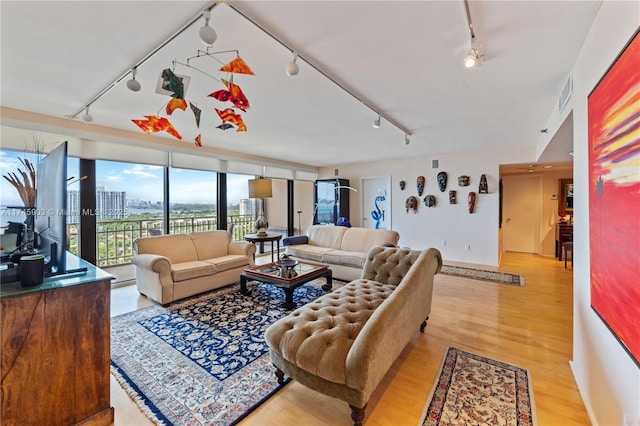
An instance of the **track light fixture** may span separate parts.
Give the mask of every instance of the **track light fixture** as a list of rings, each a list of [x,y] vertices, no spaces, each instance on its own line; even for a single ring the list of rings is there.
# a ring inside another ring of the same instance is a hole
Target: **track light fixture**
[[[136,76],[137,68],[135,67],[131,69],[132,77],[131,79],[127,81],[126,85],[128,89],[134,92],[137,92],[141,90],[141,86],[140,82],[136,80]]]
[[[296,52],[292,52],[292,61],[286,64],[285,70],[287,75],[292,76],[297,75],[299,72],[299,67],[296,62],[298,56]]]
[[[217,39],[217,35],[214,29],[208,25],[211,17],[211,10],[206,10],[202,13],[205,20],[205,24],[199,30],[199,36],[205,45],[210,46],[214,44]]]
[[[465,57],[464,62],[465,67],[470,68],[474,67],[480,62],[483,57],[475,47],[475,43],[476,39],[470,12],[468,0],[464,0],[467,21],[470,37],[471,49],[468,55]]]
[[[373,121],[373,127],[377,129],[378,128],[380,128],[381,124],[381,118],[379,114],[378,117],[378,118]]]
[[[464,61],[464,63],[465,67],[469,68],[473,67],[479,62],[480,58],[480,56],[478,52],[475,48],[472,48],[468,55],[466,57]]]
[[[407,145],[411,144],[410,143],[410,139],[408,134],[405,134],[404,140],[404,144]]]
[[[93,121],[93,117],[90,115],[89,110],[89,106],[86,106],[85,110],[85,114],[82,117],[82,121],[89,123]]]

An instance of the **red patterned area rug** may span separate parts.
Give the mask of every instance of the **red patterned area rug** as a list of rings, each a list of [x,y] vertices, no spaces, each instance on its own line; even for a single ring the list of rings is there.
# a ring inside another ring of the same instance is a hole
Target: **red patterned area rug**
[[[529,372],[525,369],[486,357],[453,348],[448,348],[440,373],[434,385],[421,417],[421,426],[466,425],[505,425],[522,426],[537,425],[533,389]]]

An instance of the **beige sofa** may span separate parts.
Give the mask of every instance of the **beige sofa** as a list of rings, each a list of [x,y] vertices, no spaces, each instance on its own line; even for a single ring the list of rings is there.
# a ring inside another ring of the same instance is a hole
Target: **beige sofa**
[[[376,247],[369,251],[361,278],[353,281],[292,312],[269,327],[265,334],[272,362],[277,368],[278,381],[282,384],[285,374],[304,385],[319,392],[345,401],[350,405],[353,424],[361,426],[367,402],[391,366],[418,329],[423,333],[431,308],[434,277],[443,266],[440,252],[433,248],[423,251]]]
[[[245,268],[254,266],[253,256],[256,250],[255,245],[244,242],[231,241],[231,235],[225,230],[218,230],[187,234],[175,234],[140,238],[135,241],[134,246],[137,254],[132,258],[136,268],[136,284],[140,293],[164,305],[180,299],[237,282]]]
[[[333,278],[345,281],[350,281],[360,277],[368,251],[374,246],[397,246],[399,239],[399,235],[396,231],[371,229],[367,228],[319,225],[313,225],[305,236],[286,237],[283,242],[285,246],[285,254],[301,260],[305,259],[318,262],[329,264],[333,274]]]

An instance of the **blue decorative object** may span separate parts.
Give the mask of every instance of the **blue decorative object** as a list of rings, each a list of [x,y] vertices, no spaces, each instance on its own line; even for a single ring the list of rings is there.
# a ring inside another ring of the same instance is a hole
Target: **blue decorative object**
[[[351,227],[350,221],[347,218],[343,217],[339,217],[336,223],[337,226]]]
[[[371,215],[374,220],[376,220],[375,230],[380,228],[380,223],[384,218],[384,213],[385,212],[380,209],[379,203],[386,200],[386,189],[385,191],[385,195],[380,195],[374,198],[374,205],[376,210],[371,211]]]

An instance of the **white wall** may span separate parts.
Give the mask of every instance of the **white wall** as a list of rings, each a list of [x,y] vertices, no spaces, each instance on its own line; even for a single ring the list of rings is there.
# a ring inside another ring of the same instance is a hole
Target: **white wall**
[[[472,152],[343,166],[339,167],[339,177],[349,179],[352,187],[360,190],[360,179],[370,177],[391,176],[391,197],[392,219],[391,228],[400,233],[400,244],[417,249],[435,247],[440,250],[445,260],[497,266],[499,259],[498,234],[499,182],[499,163],[509,163],[530,162],[535,160],[535,147],[496,151],[484,150]],[[411,194],[417,197],[416,178],[421,175],[426,177],[426,185],[416,214],[405,211],[405,201]],[[350,220],[353,226],[362,226],[361,218],[370,214],[361,210],[359,196],[350,196]],[[441,170],[448,173],[448,184],[445,192],[439,192],[436,177]],[[474,214],[468,214],[467,196],[470,190],[476,192],[476,205]],[[477,193],[481,174],[486,174],[489,190],[488,194]],[[437,207],[427,208],[421,200],[428,194],[435,195],[437,199]],[[334,178],[334,168],[322,168],[319,173],[319,178]],[[461,175],[470,175],[470,186],[459,188],[457,178]],[[457,190],[457,205],[449,204],[448,190]],[[438,159],[439,166],[436,170],[431,167],[433,159]],[[404,192],[399,187],[401,179],[407,182]],[[464,250],[468,243],[470,250]],[[403,149],[402,145],[393,149]],[[441,245],[446,240],[446,246]]]
[[[590,307],[590,284],[588,173],[588,140],[587,97],[640,25],[640,1],[604,1],[594,21],[574,68],[574,92],[572,101],[574,122],[574,206],[575,212],[574,225],[575,258],[574,281],[574,342],[572,368],[582,396],[593,423],[599,425],[622,425],[624,412],[631,416],[633,425],[640,424],[640,369]],[[564,118],[556,113],[551,116],[549,129],[557,128]],[[638,256],[638,253],[626,253],[621,255]],[[640,331],[640,317],[636,319]]]

